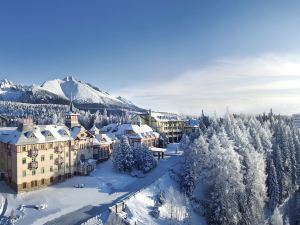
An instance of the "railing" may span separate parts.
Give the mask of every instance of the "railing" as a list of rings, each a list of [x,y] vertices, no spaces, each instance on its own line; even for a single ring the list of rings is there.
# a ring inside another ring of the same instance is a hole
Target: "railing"
[[[64,163],[64,161],[62,157],[59,157],[55,159],[55,164],[58,165],[63,165]]]
[[[32,162],[28,164],[28,169],[32,170],[33,169],[37,169],[38,167],[38,162]]]
[[[32,149],[28,151],[28,156],[31,157],[37,157],[38,153],[38,150],[34,149]]]
[[[62,148],[57,146],[56,148],[55,146],[55,153],[58,153],[59,154],[63,152],[63,149]]]

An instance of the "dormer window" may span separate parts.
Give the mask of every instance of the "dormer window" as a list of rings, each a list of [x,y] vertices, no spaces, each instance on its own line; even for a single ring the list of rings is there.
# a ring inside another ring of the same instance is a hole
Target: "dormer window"
[[[54,137],[52,133],[51,132],[47,130],[48,131],[43,131],[42,134],[46,137]]]
[[[30,139],[35,139],[36,137],[33,132],[28,131],[28,132],[25,133],[25,136]]]
[[[68,133],[63,129],[61,129],[58,131],[60,135],[64,136],[68,136]]]

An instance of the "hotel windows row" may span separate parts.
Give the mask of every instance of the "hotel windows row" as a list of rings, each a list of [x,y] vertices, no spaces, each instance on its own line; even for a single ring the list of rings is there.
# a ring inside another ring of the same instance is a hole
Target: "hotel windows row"
[[[27,160],[26,162],[26,157],[22,158],[22,163],[23,165],[26,164]],[[45,155],[41,155],[41,160],[42,162],[45,161]],[[49,159],[52,160],[53,160],[53,154],[50,154]],[[66,154],[66,157],[68,157],[68,154]]]
[[[20,146],[21,149],[19,149],[23,152],[26,152],[27,151],[35,148],[36,149],[44,150],[49,149],[53,149],[55,147],[67,147],[69,146],[68,142],[56,142],[54,143],[48,143],[42,144],[28,145]]]
[[[27,175],[27,174],[26,170],[23,170],[22,173],[22,177],[26,177]],[[41,167],[41,174],[44,174],[45,172],[45,168],[43,167]],[[36,173],[36,170],[32,170],[31,173],[32,176],[36,175],[37,171]],[[49,171],[52,172],[53,172],[53,166],[50,166]],[[69,164],[67,162],[66,164],[66,168],[69,168]]]

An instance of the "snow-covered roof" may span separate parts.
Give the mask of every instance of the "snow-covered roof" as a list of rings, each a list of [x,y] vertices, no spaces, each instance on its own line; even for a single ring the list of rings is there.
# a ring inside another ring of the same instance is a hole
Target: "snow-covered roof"
[[[76,140],[75,139],[79,136],[77,135],[81,132],[85,132],[89,134],[89,135],[93,135],[82,126],[74,126],[76,127],[72,127],[70,130],[70,132],[72,139]]]
[[[113,143],[112,139],[106,134],[97,134],[94,139],[94,143],[92,144],[96,145],[105,144],[109,144]]]
[[[96,133],[100,131],[95,125],[88,131],[93,132],[95,132]]]
[[[166,148],[160,148],[154,147],[150,147],[149,150],[153,152],[166,152]]]
[[[187,126],[190,127],[199,127],[199,120],[197,119],[189,119],[187,122]]]
[[[159,134],[153,131],[153,129],[149,126],[145,124],[141,125],[131,124],[122,124],[115,126],[115,124],[112,126],[105,126],[108,127],[113,127],[113,129],[107,129],[110,131],[106,132],[107,135],[111,135],[112,134],[118,136],[126,135],[130,138],[136,138],[140,139],[150,137],[154,137],[158,138],[159,136]]]
[[[100,130],[100,132],[104,133],[111,132],[117,127],[118,127],[119,124],[115,123],[110,123],[112,124],[109,124],[105,126],[103,126]]]
[[[151,112],[152,117],[156,119],[158,121],[174,121],[181,120],[179,116],[176,114],[171,113],[157,112]]]
[[[157,121],[166,121],[164,122],[171,121],[183,121],[183,119],[178,115],[174,113],[162,112],[155,112],[151,111],[151,114],[152,118],[153,118]],[[142,113],[136,115],[146,116],[149,116],[149,112],[145,112],[147,113]]]
[[[32,126],[27,126],[25,127],[21,130],[16,127],[13,128],[9,127],[5,127],[0,129],[0,141],[4,143],[17,144],[15,145],[24,144],[43,143],[57,141],[66,141],[71,139],[70,135],[66,126],[62,125],[34,125]]]

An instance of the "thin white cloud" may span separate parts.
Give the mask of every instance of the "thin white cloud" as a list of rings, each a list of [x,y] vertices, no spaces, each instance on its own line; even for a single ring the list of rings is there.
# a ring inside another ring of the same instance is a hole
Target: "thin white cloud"
[[[268,110],[272,107],[277,113],[288,114],[299,112],[300,106],[300,55],[294,54],[282,55],[268,54],[250,58],[221,59],[214,64],[207,66],[196,71],[189,71],[183,74],[180,74],[167,82],[162,82],[158,80],[141,84],[121,90],[121,94],[127,97],[137,104],[147,108],[150,107],[156,110],[165,110],[186,113],[200,113],[202,109],[210,113],[216,112],[223,113],[228,106],[232,112],[257,113]]]

